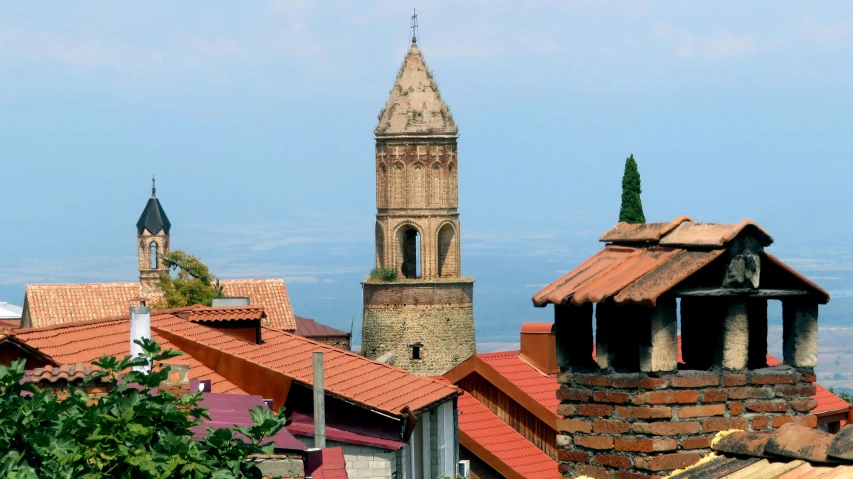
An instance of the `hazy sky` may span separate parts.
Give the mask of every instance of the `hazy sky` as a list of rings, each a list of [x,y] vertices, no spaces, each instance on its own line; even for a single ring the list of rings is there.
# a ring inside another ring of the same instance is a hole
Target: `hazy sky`
[[[372,131],[408,45],[410,9],[418,7],[421,47],[460,128],[460,200],[463,272],[477,279],[475,308],[480,340],[514,340],[521,320],[549,320],[551,311],[531,308],[530,295],[598,249],[597,236],[617,220],[624,157],[633,152],[641,170],[648,221],[665,221],[684,213],[702,221],[735,222],[748,216],[760,222],[777,239],[772,251],[831,291],[836,301],[853,295],[850,252],[853,163],[853,3],[847,2],[518,1],[510,1],[252,2],[116,2],[2,2],[0,8],[0,301],[22,304],[24,283],[136,280],[135,224],[148,196],[152,173],[158,177],[158,194],[172,222],[172,246],[201,256],[221,277],[285,277],[296,313],[343,328],[361,315],[359,282],[372,267],[375,203]]]

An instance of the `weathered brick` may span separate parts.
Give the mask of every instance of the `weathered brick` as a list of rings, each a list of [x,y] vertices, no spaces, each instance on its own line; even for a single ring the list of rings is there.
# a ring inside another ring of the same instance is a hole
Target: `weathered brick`
[[[660,479],[660,476],[656,476],[644,474],[633,471],[624,471],[620,470],[618,471],[614,471],[613,476],[614,479]]]
[[[612,403],[625,403],[630,402],[631,398],[630,394],[624,392],[610,391],[596,391],[593,397],[595,402]]]
[[[698,402],[699,393],[696,391],[653,391],[640,394],[635,395],[631,401],[635,405],[642,405],[651,404],[655,405],[664,404],[686,404]]]
[[[601,465],[606,466],[624,469],[627,469],[631,467],[631,463],[629,458],[625,456],[613,454],[597,454],[594,459],[594,463]]]
[[[593,432],[597,433],[612,434],[620,434],[628,432],[630,428],[630,426],[626,421],[595,419],[592,424]]]
[[[753,374],[751,378],[751,383],[757,385],[789,384],[797,384],[798,375],[794,373],[787,373],[785,374]]]
[[[810,397],[816,394],[816,387],[812,384],[808,385],[797,386],[791,385],[781,385],[775,386],[775,392],[777,396],[788,397]]]
[[[776,416],[771,419],[771,426],[774,428],[778,428],[785,424],[792,422],[806,427],[815,428],[817,427],[817,416],[811,415],[805,416]]]
[[[751,421],[753,431],[763,431],[767,429],[770,423],[770,418],[767,416],[756,416],[758,417],[753,417]]]
[[[613,410],[613,406],[601,404],[581,404],[576,406],[576,414],[580,416],[585,416],[592,417],[596,416],[603,417],[610,416]]]
[[[637,418],[641,419],[664,418],[672,418],[672,407],[647,407],[625,406],[616,406],[616,414],[622,418]]]
[[[640,452],[650,453],[651,452],[660,452],[669,451],[677,449],[678,444],[675,439],[665,438],[649,438],[626,436],[616,437],[614,446],[617,451]]]
[[[594,386],[601,387],[608,387],[612,384],[609,376],[593,374],[575,374],[574,379],[574,383],[578,385]]]
[[[594,435],[584,436],[578,435],[574,437],[574,442],[576,446],[580,446],[592,449],[605,450],[613,449],[614,445],[614,442],[612,438],[605,436],[598,436]]]
[[[656,378],[648,377],[642,379],[637,387],[640,389],[646,389],[650,390],[655,389],[661,389],[669,387],[669,380],[662,378]]]
[[[605,468],[585,464],[581,464],[576,466],[577,475],[589,477],[595,479],[612,479],[611,471]]]
[[[709,435],[707,436],[702,436],[686,438],[682,440],[681,445],[682,449],[705,449],[710,448],[711,443],[715,435]]]
[[[570,372],[565,372],[565,371],[557,374],[557,379],[558,383],[565,384],[571,384],[573,376],[574,375]]]
[[[705,403],[721,402],[725,402],[728,398],[728,389],[709,389],[703,391],[701,401]]]
[[[747,378],[745,374],[726,374],[723,379],[723,385],[727,387],[738,386],[744,386],[747,382]]]
[[[636,468],[654,471],[665,471],[683,468],[691,465],[697,462],[702,456],[698,453],[689,452],[685,453],[676,453],[650,457],[638,457],[633,460]]]
[[[561,388],[557,390],[557,399],[563,401],[571,401],[588,402],[592,397],[592,392],[588,390],[583,389],[567,388]]]
[[[562,463],[558,464],[558,469],[561,475],[572,475],[574,474],[570,474],[574,471],[574,465],[565,463]]]
[[[590,461],[590,454],[584,451],[578,451],[562,449],[558,449],[558,458],[560,461],[579,462],[583,462],[585,463]]]
[[[557,420],[556,426],[558,431],[565,432],[571,434],[580,432],[583,433],[588,433],[592,432],[592,426],[590,422],[578,419],[569,419],[561,418]]]
[[[635,375],[614,375],[612,378],[612,387],[617,388],[631,389],[635,389],[639,387],[640,382],[643,378],[639,377]]]
[[[814,383],[816,380],[816,375],[813,373],[803,373],[801,377],[801,381],[808,383]]]
[[[576,405],[566,404],[561,404],[557,406],[556,413],[561,416],[565,416],[570,417],[575,415],[576,409]]]
[[[561,447],[570,446],[572,443],[572,436],[570,435],[558,434],[556,436],[556,442],[557,446]]]
[[[693,421],[681,421],[677,422],[667,421],[661,422],[645,423],[641,422],[633,423],[632,428],[635,433],[642,434],[669,436],[681,434],[695,434],[700,432],[700,423]]]
[[[774,389],[767,387],[763,388],[751,387],[737,387],[729,389],[728,395],[729,399],[769,399],[774,397]]]
[[[743,403],[739,401],[732,401],[728,403],[729,407],[729,411],[731,415],[735,416],[739,416],[742,412],[743,408]]]
[[[764,413],[775,412],[783,412],[787,411],[787,403],[784,401],[754,401],[746,403],[747,410],[754,412]]]
[[[733,418],[729,419],[725,418],[710,418],[702,421],[702,429],[704,433],[717,432],[725,430],[734,429],[746,430],[748,426],[748,420],[745,418]]]
[[[707,417],[708,416],[718,416],[725,415],[726,411],[726,404],[714,404],[712,405],[690,406],[680,406],[677,412],[679,418]]]
[[[815,399],[810,398],[806,400],[794,400],[790,401],[791,407],[795,410],[801,412],[807,412],[817,407],[818,403]]]
[[[679,388],[692,388],[714,386],[719,385],[719,376],[712,374],[682,374],[674,376],[671,380],[671,386]]]

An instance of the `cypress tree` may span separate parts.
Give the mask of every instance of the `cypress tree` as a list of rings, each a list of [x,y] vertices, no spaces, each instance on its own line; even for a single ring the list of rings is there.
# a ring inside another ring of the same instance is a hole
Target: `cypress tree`
[[[632,154],[626,159],[624,172],[622,182],[622,194],[619,221],[628,223],[637,224],[645,223],[645,219],[640,196],[641,192],[641,182],[637,164]]]

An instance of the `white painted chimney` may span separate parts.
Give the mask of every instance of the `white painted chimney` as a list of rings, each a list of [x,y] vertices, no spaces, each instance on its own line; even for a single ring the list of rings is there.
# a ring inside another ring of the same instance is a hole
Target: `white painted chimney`
[[[135,358],[143,352],[142,347],[134,342],[143,338],[151,339],[150,314],[150,308],[145,306],[143,301],[142,306],[130,307],[130,355]],[[138,367],[133,370],[148,372],[150,367]]]

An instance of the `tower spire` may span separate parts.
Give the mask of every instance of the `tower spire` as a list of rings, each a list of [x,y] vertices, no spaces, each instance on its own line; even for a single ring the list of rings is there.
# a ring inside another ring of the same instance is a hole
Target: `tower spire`
[[[156,198],[156,189],[155,178],[152,174],[152,198]]]
[[[412,35],[412,44],[417,46],[417,40],[418,26],[416,9],[413,9],[413,14],[411,18],[411,25],[410,27]]]

